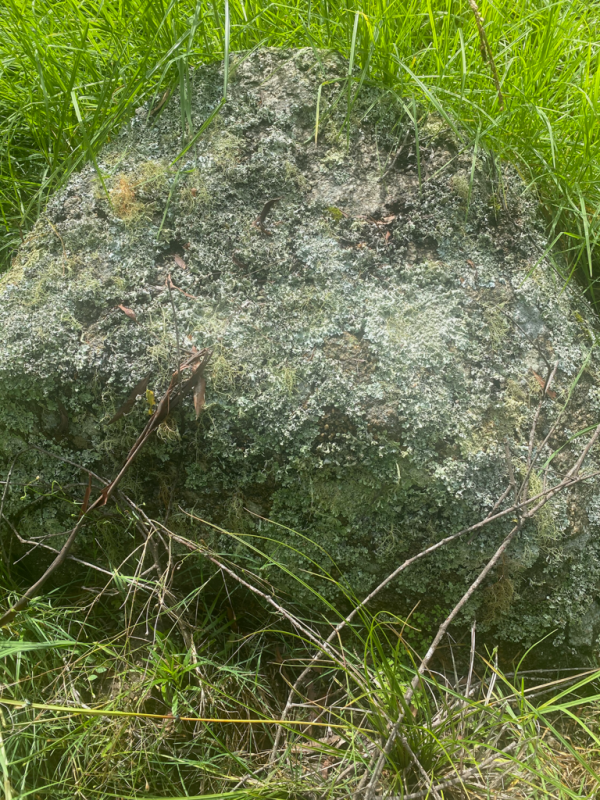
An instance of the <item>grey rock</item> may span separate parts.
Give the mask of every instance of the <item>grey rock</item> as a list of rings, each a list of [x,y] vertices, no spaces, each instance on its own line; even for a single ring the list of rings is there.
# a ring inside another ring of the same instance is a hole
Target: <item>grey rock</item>
[[[177,362],[175,327],[166,279],[171,273],[181,348],[213,347],[204,411],[197,423],[191,401],[168,421],[132,467],[126,485],[152,516],[169,514],[172,527],[227,549],[233,557],[250,558],[240,543],[186,517],[181,507],[264,548],[333,601],[341,601],[335,582],[316,576],[304,553],[361,597],[409,555],[486,516],[508,484],[506,441],[517,478],[524,475],[530,426],[550,364],[559,361],[554,397],[543,401],[539,441],[569,397],[563,421],[538,463],[600,417],[596,318],[573,284],[565,288],[548,258],[536,203],[513,170],[480,152],[470,186],[473,154],[443,122],[431,117],[421,128],[419,155],[401,103],[390,95],[365,86],[348,112],[344,80],[348,66],[335,55],[265,50],[236,60],[227,103],[191,148],[175,163],[186,144],[176,99],[155,119],[143,108],[97,158],[102,179],[88,166],[53,198],[0,284],[0,457],[3,474],[23,447],[31,444],[113,477],[148,417],[148,399],[141,397],[131,413],[110,427],[107,422],[143,375],[151,374],[150,389],[160,398]],[[596,479],[556,497],[525,529],[463,615],[504,640],[531,643],[552,629],[558,644],[588,616],[599,591],[600,498]],[[379,598],[380,605],[403,615],[418,602],[433,615],[451,609],[513,524],[506,518],[414,564]],[[7,518],[30,537],[65,530],[86,482],[75,466],[29,449],[17,459],[6,503]],[[130,551],[132,541],[109,514],[83,531],[75,552],[116,564]],[[192,121],[197,131],[219,102],[223,75],[216,64],[193,73]],[[549,462],[547,480],[555,483],[573,463],[586,437],[580,435]],[[297,597],[299,586],[272,566],[261,573]],[[262,228],[254,224],[266,201],[277,198]],[[317,86],[322,85],[318,142],[314,144]],[[118,309],[119,303],[136,312],[135,322]],[[588,469],[598,466],[597,448],[589,456]],[[543,485],[536,473],[531,491]]]

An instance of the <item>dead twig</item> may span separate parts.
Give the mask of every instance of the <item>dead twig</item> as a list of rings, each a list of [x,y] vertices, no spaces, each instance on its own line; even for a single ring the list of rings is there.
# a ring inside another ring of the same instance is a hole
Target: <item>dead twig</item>
[[[506,551],[527,520],[531,519],[556,493],[577,480],[584,461],[600,435],[600,425],[598,425],[574,465],[567,473],[564,479],[533,507],[522,513],[519,519],[488,562],[440,626],[412,681],[405,695],[402,709],[391,729],[370,777],[367,772],[358,789],[365,789],[365,800],[373,800],[378,781],[398,734],[407,710],[410,706],[416,690],[438,646],[446,634],[451,623],[465,606]],[[536,428],[538,416],[536,414],[532,428]]]

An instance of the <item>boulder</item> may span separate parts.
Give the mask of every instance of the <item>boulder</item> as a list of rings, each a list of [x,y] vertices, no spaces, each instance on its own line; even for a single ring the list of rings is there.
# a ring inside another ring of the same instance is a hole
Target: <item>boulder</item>
[[[336,603],[341,581],[362,597],[405,558],[487,515],[514,475],[523,477],[533,416],[541,402],[536,448],[564,406],[562,421],[540,455],[529,492],[560,481],[587,439],[579,433],[598,422],[600,401],[596,318],[576,285],[565,283],[544,234],[535,199],[512,168],[471,147],[443,120],[419,112],[418,135],[402,99],[380,89],[346,82],[347,64],[333,53],[266,50],[234,56],[227,101],[211,119],[222,94],[222,65],[205,66],[191,74],[191,105],[182,111],[175,96],[158,111],[144,105],[97,157],[52,198],[0,283],[0,466],[5,477],[13,463],[2,531],[5,552],[26,552],[16,539],[53,534],[59,544],[88,483],[78,464],[114,478],[179,362],[194,348],[212,348],[203,409],[197,419],[192,397],[166,421],[133,464],[123,484],[150,515],[225,550],[297,597],[299,585],[230,537],[190,519],[186,512],[236,534],[279,560]],[[589,648],[598,632],[600,497],[595,478],[559,494],[525,527],[463,615],[502,639],[528,644],[553,630],[554,642]],[[404,615],[418,603],[424,615],[438,616],[452,607],[514,524],[508,517],[421,560],[398,577],[379,598],[379,606]],[[72,553],[116,567],[134,544],[110,504],[82,532]],[[52,558],[38,551],[20,563],[24,585]],[[144,377],[149,383],[129,412],[108,423]],[[544,381],[558,361],[552,390],[543,398]],[[585,462],[590,472],[600,464],[597,447]],[[334,579],[318,577],[310,557]]]

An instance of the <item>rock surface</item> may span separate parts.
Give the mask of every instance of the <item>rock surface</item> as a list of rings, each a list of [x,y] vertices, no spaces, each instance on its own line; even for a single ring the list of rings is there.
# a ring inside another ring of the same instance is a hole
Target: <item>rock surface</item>
[[[141,397],[129,414],[111,426],[109,420],[139,380],[149,374],[149,389],[159,399],[177,362],[176,326],[166,280],[170,272],[181,349],[213,347],[204,411],[196,422],[192,401],[169,420],[133,467],[126,486],[149,511],[190,535],[212,536],[204,525],[193,529],[179,507],[232,531],[269,538],[254,540],[298,571],[310,566],[293,550],[282,548],[278,541],[304,550],[361,596],[410,554],[485,516],[508,484],[506,441],[517,477],[523,474],[531,422],[549,366],[559,360],[554,396],[545,399],[538,429],[543,434],[569,396],[563,424],[550,444],[553,449],[598,420],[600,363],[594,348],[596,320],[574,286],[565,289],[548,259],[535,204],[513,171],[481,153],[476,157],[437,119],[420,120],[419,145],[400,101],[365,86],[347,113],[346,64],[334,55],[266,50],[236,61],[227,103],[186,154],[173,163],[186,144],[176,99],[152,117],[144,107],[97,159],[108,197],[94,168],[86,167],[52,200],[0,284],[0,465],[4,474],[23,445],[34,444],[112,477],[147,419],[153,396]],[[593,479],[556,498],[523,532],[466,613],[503,640],[530,643],[549,631],[578,647],[591,645],[600,619],[600,495]],[[384,607],[403,613],[419,602],[423,610],[449,610],[512,525],[508,519],[423,559],[404,573],[381,599]],[[29,537],[64,531],[85,487],[81,471],[36,450],[27,450],[15,463],[5,508],[9,521]],[[116,565],[131,545],[109,515],[83,531],[74,553]],[[197,131],[221,99],[222,75],[218,65],[194,73],[191,123]],[[555,481],[573,463],[585,436],[565,446],[549,465],[548,481]],[[306,576],[335,601],[335,586]],[[315,110],[321,84],[318,139],[315,145]],[[266,577],[292,587],[278,572],[266,569]],[[275,199],[262,223],[258,218],[267,201]],[[220,545],[232,549],[229,538],[213,535]],[[5,548],[13,534],[3,526]],[[287,527],[267,525],[257,514]],[[600,460],[593,450],[589,469]]]

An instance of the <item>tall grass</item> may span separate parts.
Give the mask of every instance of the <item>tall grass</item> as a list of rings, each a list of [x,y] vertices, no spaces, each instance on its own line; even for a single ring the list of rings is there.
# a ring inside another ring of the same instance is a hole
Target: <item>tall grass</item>
[[[36,0],[7,0],[0,9],[0,215],[4,229],[1,250],[5,265],[41,208],[48,193],[85,160],[93,160],[100,146],[136,107],[172,87],[182,94],[182,125],[186,126],[187,68],[223,57],[226,46],[232,51],[262,46],[332,48],[353,59],[356,88],[368,80],[398,94],[418,109],[417,123],[433,111],[455,126],[467,148],[476,143],[517,164],[526,183],[537,189],[552,241],[565,252],[569,274],[578,273],[593,294],[600,264],[598,255],[600,178],[598,111],[600,84],[600,5],[597,0],[524,0],[520,3],[483,0],[479,5],[504,100],[501,104],[490,63],[485,63],[474,15],[467,0],[349,0],[348,4],[329,0],[231,0],[227,2],[191,0]]]
[[[246,589],[215,571],[206,573],[201,550],[194,548],[192,557],[174,554],[174,562],[198,584],[170,610],[156,602],[165,593],[162,585],[145,580],[131,593],[134,577],[119,574],[100,592],[69,606],[56,597],[37,601],[0,641],[0,766],[6,798],[85,798],[237,798],[348,797],[357,791],[403,702],[403,696],[416,671],[411,622],[386,614],[370,614],[365,610],[332,648],[314,647],[313,634],[324,637],[332,608],[316,591],[310,611],[289,604],[286,612],[312,635],[298,635],[299,627],[256,603]],[[599,739],[600,672],[528,671],[527,654],[511,674],[500,670],[495,653],[478,655],[476,649],[453,644],[423,679],[386,766],[380,788],[396,797],[450,797],[578,800],[594,796],[600,778]],[[277,749],[272,752],[288,690],[304,666],[312,661],[314,670],[297,691]],[[186,643],[176,620],[190,626],[192,638]],[[245,580],[264,590],[264,583],[244,572]]]

